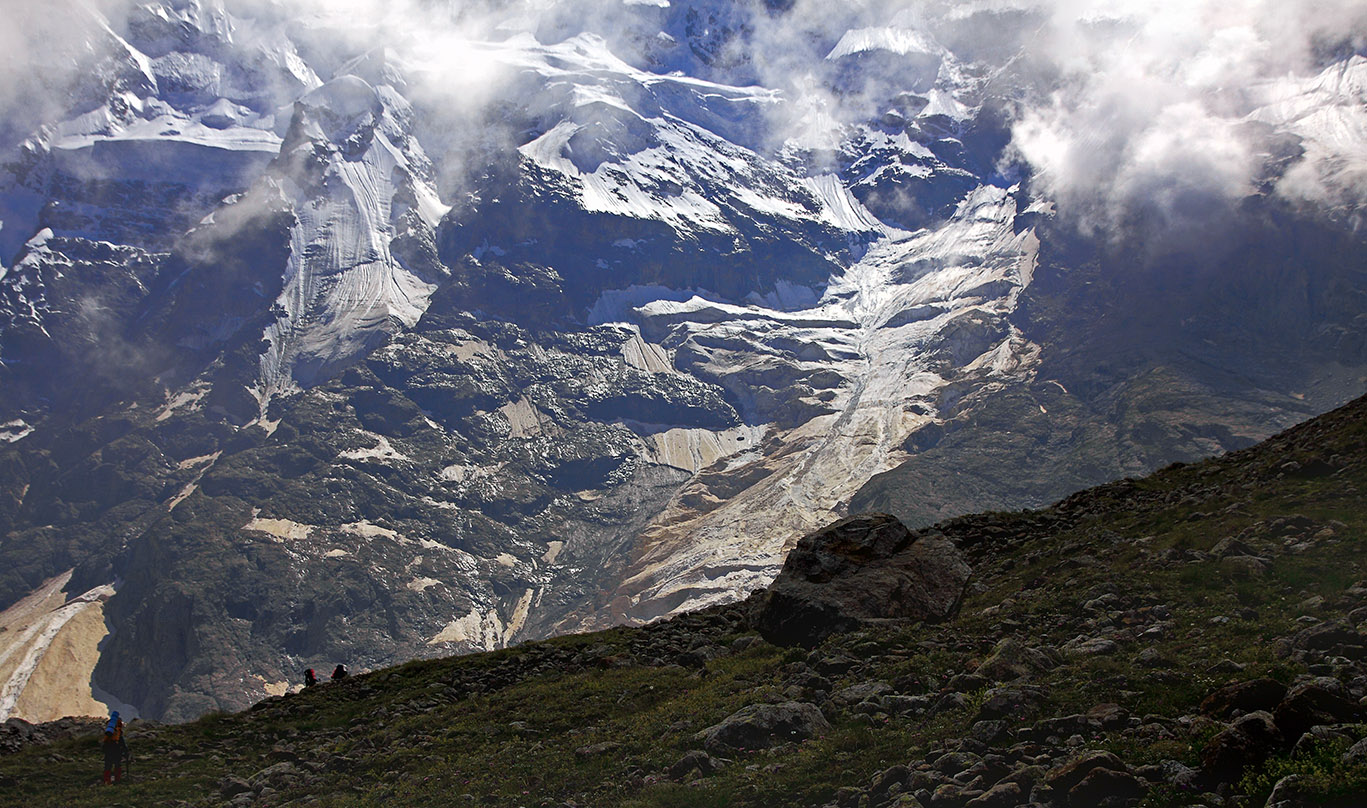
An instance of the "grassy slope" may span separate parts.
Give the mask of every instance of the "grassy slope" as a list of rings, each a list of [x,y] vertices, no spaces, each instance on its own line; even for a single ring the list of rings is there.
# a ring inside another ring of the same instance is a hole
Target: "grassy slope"
[[[1367,522],[1361,494],[1367,482],[1367,402],[1360,401],[1246,451],[1083,492],[1045,511],[971,516],[939,526],[966,547],[979,586],[953,625],[874,629],[834,638],[811,653],[754,642],[738,652],[730,644],[746,633],[741,606],[710,610],[660,625],[563,638],[483,655],[412,663],[263,704],[240,715],[213,715],[183,726],[133,727],[134,771],[115,801],[128,805],[223,805],[218,789],[225,774],[247,778],[280,761],[293,763],[298,774],[258,777],[279,787],[257,794],[254,805],[557,805],[630,806],[821,805],[895,764],[918,763],[969,732],[991,683],[955,676],[974,669],[1004,635],[1059,647],[1080,636],[1110,638],[1118,644],[1116,653],[1067,657],[1067,663],[1034,677],[1044,700],[1030,721],[1088,711],[1100,701],[1117,702],[1132,715],[1189,716],[1204,695],[1224,683],[1266,675],[1288,682],[1307,666],[1274,652],[1275,640],[1294,634],[1302,623],[1342,616],[1367,602],[1348,587],[1367,577]],[[738,753],[720,773],[691,783],[674,783],[665,772],[695,745],[692,735],[748,703],[813,698],[870,679],[892,683],[903,693],[955,694],[954,707],[932,715],[870,715],[833,707],[834,729],[824,737],[771,750]],[[97,787],[100,753],[91,739],[31,748],[0,760],[0,803],[57,806],[109,805],[112,793]],[[1135,766],[1172,759],[1194,764],[1218,726],[1200,718],[1179,723],[1157,738],[1116,730],[1085,739],[1087,747],[1110,749]],[[1327,794],[1367,789],[1367,771],[1343,766],[1328,754],[1296,762],[1278,758],[1246,778],[1242,787],[1260,807],[1274,774],[1301,769]],[[1273,563],[1264,576],[1204,554],[1220,539],[1237,534]],[[1156,670],[1132,665],[1135,655],[1151,646],[1172,664]],[[1362,671],[1321,661],[1315,672],[1350,678]],[[1150,793],[1149,805],[1184,804],[1160,787]],[[1306,476],[1318,460],[1340,470],[1331,476]],[[1101,606],[1081,606],[1107,593],[1117,596]],[[812,683],[813,669],[826,671],[825,682]]]

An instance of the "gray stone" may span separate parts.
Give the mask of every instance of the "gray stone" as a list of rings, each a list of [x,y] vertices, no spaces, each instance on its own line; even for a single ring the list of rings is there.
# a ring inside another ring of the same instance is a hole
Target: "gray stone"
[[[971,571],[951,541],[934,531],[909,532],[896,518],[884,513],[849,517],[804,537],[789,555],[780,574],[756,603],[755,623],[763,637],[776,644],[812,646],[831,634],[849,631],[867,623],[890,620],[931,621],[945,620],[958,610]]]
[[[1264,808],[1308,808],[1311,804],[1308,800],[1301,776],[1296,775],[1289,775],[1279,780],[1274,786]]]
[[[1293,686],[1275,710],[1275,719],[1278,727],[1287,738],[1297,738],[1315,725],[1345,723],[1361,720],[1365,711],[1338,680],[1328,677],[1317,677],[1299,683]]]
[[[1168,668],[1172,667],[1172,663],[1163,657],[1157,649],[1152,647],[1148,647],[1139,653],[1134,659],[1134,664],[1140,667],[1151,668]]]
[[[1275,709],[1288,692],[1286,686],[1272,679],[1260,678],[1224,686],[1211,693],[1201,702],[1200,709],[1202,713],[1217,718],[1224,719],[1236,712],[1250,712],[1260,710],[1270,711]]]
[[[1311,650],[1330,650],[1340,646],[1360,646],[1367,643],[1367,639],[1353,627],[1338,621],[1324,621],[1302,630],[1294,636],[1293,643],[1296,648]]]
[[[1351,746],[1343,755],[1342,759],[1345,764],[1352,765],[1358,765],[1367,762],[1367,738],[1364,738]]]
[[[1293,758],[1307,758],[1319,747],[1335,742],[1351,742],[1352,738],[1348,733],[1328,726],[1315,726],[1301,735],[1296,741],[1292,748],[1291,754]]]
[[[1247,767],[1263,764],[1281,745],[1284,739],[1271,714],[1265,711],[1255,711],[1239,718],[1209,742],[1202,754],[1202,769],[1206,774],[1231,782],[1237,779]]]
[[[734,749],[761,749],[793,741],[800,741],[830,730],[830,725],[815,704],[799,702],[786,702],[779,704],[764,704],[747,706],[717,724],[701,731],[695,737],[710,751]]]
[[[670,768],[668,773],[671,778],[677,781],[683,780],[695,773],[705,777],[723,769],[724,763],[701,750],[691,750]]]
[[[1081,636],[1065,644],[1062,649],[1067,654],[1078,656],[1101,656],[1115,654],[1119,649],[1118,644],[1112,640],[1104,638]]]
[[[840,690],[833,694],[831,698],[838,703],[848,705],[865,701],[876,700],[893,693],[893,688],[884,682],[865,682]]]
[[[1052,669],[1055,665],[1050,657],[1039,649],[1031,648],[1015,638],[1007,637],[999,642],[988,657],[976,670],[977,674],[993,681],[1007,681],[1021,678]]]
[[[1022,789],[1018,784],[1011,782],[997,784],[981,795],[965,803],[964,808],[1015,808],[1022,803]]]
[[[259,771],[250,778],[250,782],[254,784],[267,783],[275,784],[300,778],[303,773],[292,762],[280,762]]]
[[[219,794],[225,799],[231,799],[240,794],[253,792],[253,788],[248,782],[240,777],[229,775],[220,780],[218,786]]]

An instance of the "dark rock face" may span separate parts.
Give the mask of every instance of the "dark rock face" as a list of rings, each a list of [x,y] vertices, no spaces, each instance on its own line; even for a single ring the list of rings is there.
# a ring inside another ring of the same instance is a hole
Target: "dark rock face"
[[[700,732],[696,737],[709,750],[715,752],[738,749],[758,749],[771,747],[779,744],[804,740],[831,729],[830,725],[815,705],[803,702],[787,702],[779,704],[749,705],[719,723]]]
[[[894,517],[884,514],[849,517],[803,538],[789,556],[779,576],[757,603],[756,626],[765,638],[778,644],[811,646],[833,633],[851,630],[867,620],[943,620],[953,615],[972,572],[951,542],[937,533],[911,533]]]
[[[1087,319],[1085,351],[1046,351],[1045,371],[1036,381],[985,395],[969,393],[941,408],[937,421],[908,438],[909,458],[903,465],[872,478],[850,501],[851,511],[885,511],[914,527],[947,518],[956,512],[1016,509],[1023,503],[1042,505],[1059,498],[1053,487],[1075,487],[1068,480],[1116,478],[1213,453],[1207,447],[1235,450],[1307,416],[1292,415],[1302,405],[1288,398],[1275,403],[1252,387],[1236,388],[1223,381],[1224,368],[1240,367],[1268,378],[1302,378],[1310,384],[1330,377],[1333,371],[1279,358],[1277,345],[1300,339],[1289,335],[1332,311],[1319,336],[1360,334],[1358,292],[1342,297],[1310,277],[1343,278],[1346,286],[1361,282],[1361,270],[1335,256],[1343,237],[1308,222],[1286,222],[1282,211],[1265,210],[1243,223],[1248,244],[1211,265],[1194,256],[1178,255],[1166,269],[1135,266],[1136,249],[1123,256],[1042,226],[1041,264],[1025,296],[1020,328],[1043,346],[1060,346],[1062,333]],[[1216,338],[1182,359],[1162,359],[1178,341],[1190,345],[1194,330],[1229,333],[1231,328],[1249,336],[1238,342]],[[1198,264],[1204,268],[1181,301],[1156,291],[1178,281],[1170,274]],[[1128,264],[1136,270],[1082,283],[1083,251],[1108,268]],[[1359,393],[1349,388],[1312,407],[1325,410]],[[1306,340],[1307,357],[1329,348],[1328,338]],[[1317,245],[1304,251],[1281,239],[1292,232],[1301,245]],[[1334,361],[1326,351],[1309,362]],[[1361,362],[1360,347],[1344,355]],[[1333,464],[1321,461],[1312,470],[1322,472]],[[1305,268],[1306,274],[1285,272],[1291,266]],[[972,504],[947,507],[951,500]]]

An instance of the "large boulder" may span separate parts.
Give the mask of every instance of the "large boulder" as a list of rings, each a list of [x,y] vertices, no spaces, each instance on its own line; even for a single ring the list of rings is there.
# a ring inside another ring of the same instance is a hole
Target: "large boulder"
[[[1339,681],[1330,677],[1316,677],[1300,682],[1291,688],[1274,712],[1276,725],[1286,738],[1298,738],[1313,726],[1355,722],[1363,720],[1364,710]]]
[[[755,624],[762,635],[774,644],[812,646],[834,633],[853,630],[869,622],[890,620],[937,621],[952,617],[961,602],[971,570],[953,543],[936,530],[911,532],[894,517],[883,513],[848,517],[802,538],[791,553],[776,580],[756,601]]]
[[[1044,650],[1029,647],[1019,640],[1012,637],[1006,637],[996,645],[990,654],[976,670],[977,674],[990,680],[1004,682],[1028,677],[1055,668],[1057,663]]]
[[[1112,753],[1099,750],[1088,750],[1046,774],[1045,782],[1055,795],[1063,796],[1061,803],[1069,808],[1096,808],[1100,806],[1127,806],[1138,802],[1145,790],[1123,762]]]
[[[788,742],[801,741],[828,731],[832,728],[816,705],[803,702],[785,702],[778,704],[761,704],[749,705],[718,723],[699,732],[696,737],[710,751],[718,753],[733,750],[749,750],[767,748]]]
[[[1284,739],[1271,714],[1265,711],[1255,711],[1237,719],[1225,730],[1216,735],[1207,745],[1202,754],[1202,770],[1213,779],[1225,782],[1235,782],[1248,767],[1261,765],[1284,745]]]
[[[1226,719],[1237,712],[1246,713],[1261,710],[1270,712],[1276,709],[1287,693],[1287,687],[1273,679],[1262,678],[1231,684],[1220,688],[1210,694],[1201,702],[1200,709],[1202,713],[1218,719]]]

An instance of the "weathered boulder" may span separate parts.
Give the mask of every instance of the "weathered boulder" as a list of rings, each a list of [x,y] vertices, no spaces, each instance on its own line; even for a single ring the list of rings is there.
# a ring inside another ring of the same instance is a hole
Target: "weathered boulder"
[[[1129,775],[1128,767],[1114,754],[1099,750],[1089,750],[1049,772],[1044,782],[1057,794],[1067,794],[1094,771],[1100,769]]]
[[[1293,686],[1275,710],[1275,718],[1277,726],[1286,738],[1297,738],[1315,725],[1355,722],[1362,719],[1364,710],[1338,680],[1328,677],[1316,677]]]
[[[1126,772],[1097,766],[1067,792],[1067,797],[1069,808],[1119,808],[1137,805],[1148,790],[1139,779]]]
[[[1241,717],[1212,739],[1202,754],[1202,769],[1207,775],[1222,781],[1235,781],[1247,767],[1260,765],[1282,746],[1284,740],[1271,714],[1265,711],[1256,711]]]
[[[1286,686],[1271,679],[1261,678],[1228,685],[1220,688],[1208,695],[1200,704],[1201,713],[1224,720],[1237,711],[1245,713],[1260,710],[1273,711],[1288,692]]]
[[[248,794],[252,793],[252,786],[245,780],[240,777],[229,775],[220,780],[218,786],[219,795],[224,799],[231,799],[236,796],[242,794]]]
[[[1057,664],[1047,653],[1039,649],[1029,647],[1019,640],[1012,637],[1006,637],[996,645],[989,656],[976,670],[977,674],[993,681],[1008,681],[1022,678],[1054,668]]]
[[[998,687],[986,691],[985,697],[975,718],[980,721],[985,720],[1010,719],[1018,722],[1037,711],[1037,705],[1043,698],[1043,694],[1037,690],[1024,689],[1016,687]]]
[[[1359,765],[1367,761],[1367,738],[1358,741],[1354,744],[1342,755],[1342,759],[1345,764],[1352,765]]]
[[[1302,630],[1293,637],[1293,646],[1298,649],[1326,651],[1334,651],[1344,647],[1360,647],[1367,644],[1367,638],[1355,629],[1339,621],[1325,621]]]
[[[702,750],[691,750],[668,770],[670,778],[676,781],[682,781],[694,775],[707,776],[720,771],[725,765],[722,761],[712,757]]]
[[[1022,790],[1018,784],[1011,782],[1004,782],[996,785],[981,795],[966,802],[964,808],[1015,808],[1023,803]]]
[[[709,750],[715,752],[738,749],[762,749],[793,741],[800,741],[830,730],[830,725],[816,705],[803,702],[786,702],[778,704],[759,704],[747,706],[718,723],[699,732],[695,737]]]
[[[1289,775],[1280,779],[1275,785],[1266,803],[1264,808],[1308,808],[1312,804],[1310,795],[1306,788],[1302,777],[1298,775]]]
[[[911,532],[894,517],[883,513],[848,517],[801,539],[770,588],[756,599],[754,621],[761,634],[774,644],[813,646],[829,635],[855,629],[866,622],[888,620],[937,621],[949,618],[958,610],[971,571],[954,544],[940,533],[932,531]]]

